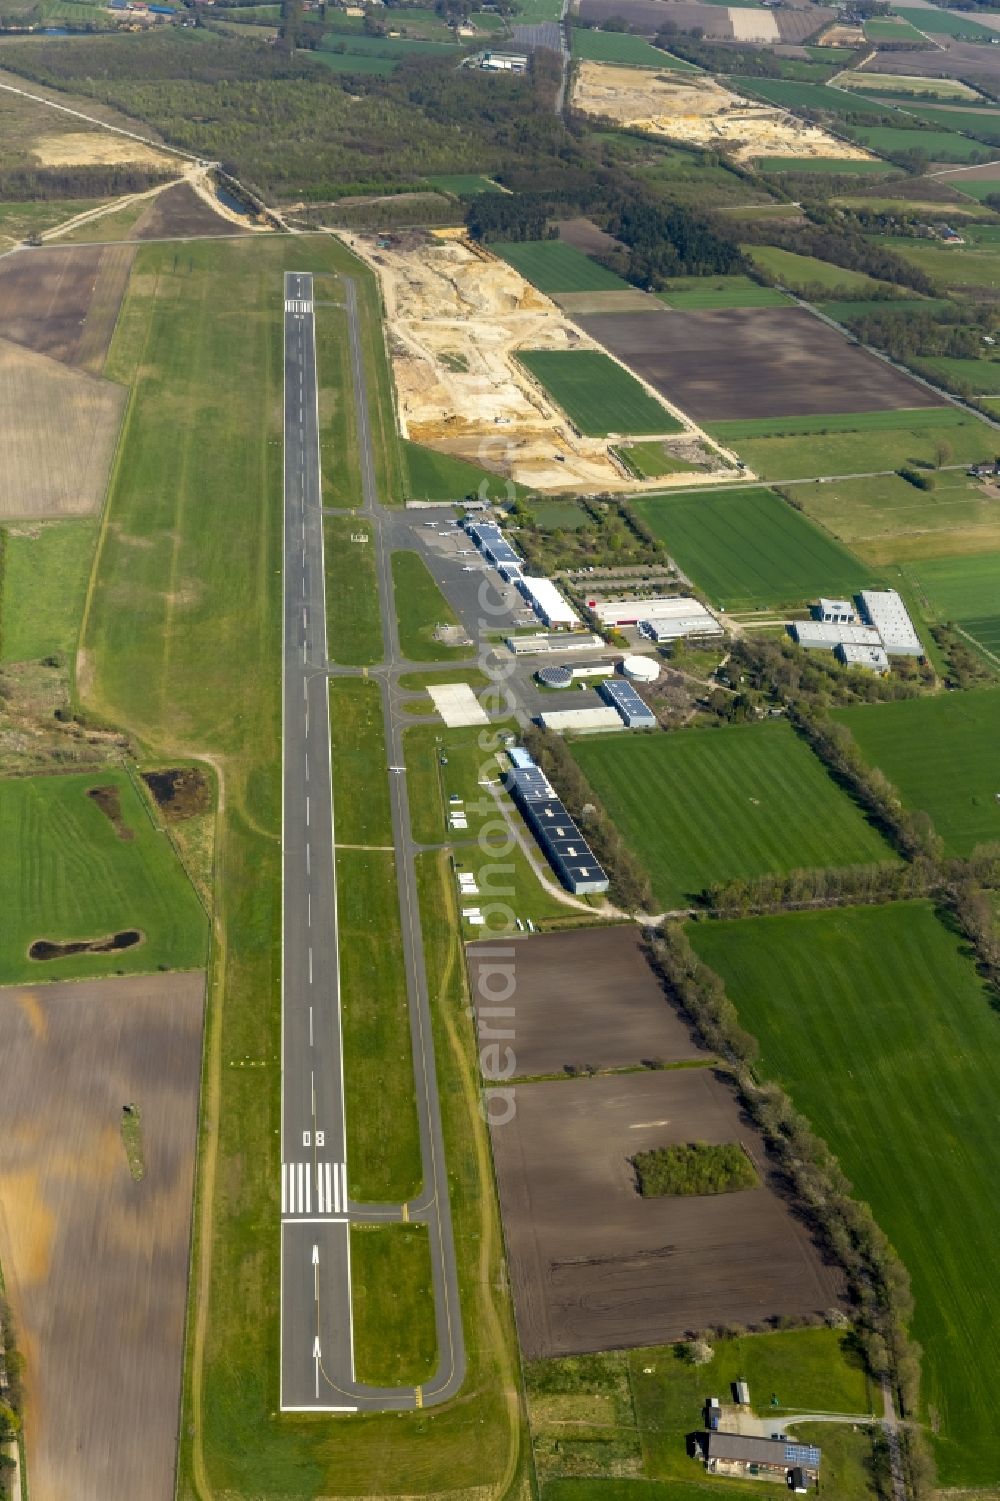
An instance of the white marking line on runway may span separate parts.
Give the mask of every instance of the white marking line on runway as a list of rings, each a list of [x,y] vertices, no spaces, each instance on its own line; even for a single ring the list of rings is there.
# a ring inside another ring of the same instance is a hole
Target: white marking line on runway
[[[313,1021],[313,1008],[310,1004],[309,1011],[309,1040],[311,1048],[314,1044]]]
[[[310,986],[313,982],[313,952],[310,945],[308,952],[308,960],[309,980]]]
[[[286,1216],[283,1222],[287,1224],[346,1224],[347,1220],[342,1216],[327,1215],[310,1217],[302,1216]]]
[[[328,1162],[323,1165],[325,1178],[326,1199],[328,1211],[332,1206],[339,1212],[341,1207],[338,1200],[337,1205],[332,1205],[331,1185],[332,1179],[332,1165]]]
[[[307,926],[311,928],[311,893],[307,893]]]
[[[305,754],[305,780],[308,781],[309,779],[309,762],[308,751]]]
[[[301,1205],[304,1202],[303,1197],[304,1164],[300,1162],[296,1165],[297,1181],[297,1191],[296,1202]]]
[[[346,1162],[343,1162],[339,1165],[342,1184],[342,1208],[346,1214],[348,1207],[348,1198],[346,1178]]]
[[[287,1195],[287,1164],[282,1164],[281,1204],[281,1210],[282,1216],[286,1215],[288,1210]]]
[[[311,873],[311,846],[307,843],[305,852],[306,854],[306,866],[307,874]]]
[[[308,795],[306,796],[305,813],[305,818],[306,826],[308,827],[310,823],[310,799]]]
[[[311,1112],[314,1120],[315,1119],[316,1109],[316,1097],[314,1071],[311,1070],[310,1078],[311,1082]]]

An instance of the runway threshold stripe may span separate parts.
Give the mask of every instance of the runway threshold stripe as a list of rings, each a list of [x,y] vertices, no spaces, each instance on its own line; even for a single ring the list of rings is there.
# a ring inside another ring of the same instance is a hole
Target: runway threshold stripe
[[[311,1215],[311,1174],[307,1164],[304,1175],[305,1191],[305,1212]]]
[[[282,1163],[281,1207],[281,1211],[283,1216],[287,1213],[287,1165]]]
[[[326,1210],[323,1171],[322,1164],[317,1164],[317,1184],[318,1206],[318,1212],[321,1216]]]
[[[334,1207],[333,1202],[331,1186],[332,1178],[332,1171],[330,1162],[324,1165],[324,1170],[326,1194],[326,1199],[328,1210],[335,1207],[336,1212],[340,1211],[340,1205],[338,1201]]]
[[[342,1182],[342,1206],[345,1213],[348,1207],[348,1199],[346,1177],[346,1163],[340,1163],[340,1174]]]
[[[304,1174],[304,1165],[300,1162],[297,1166],[297,1176],[298,1184],[297,1201],[300,1208],[304,1202],[303,1182]]]

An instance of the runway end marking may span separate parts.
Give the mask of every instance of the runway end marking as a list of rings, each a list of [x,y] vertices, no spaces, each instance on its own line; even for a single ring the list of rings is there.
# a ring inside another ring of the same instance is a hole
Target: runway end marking
[[[423,1405],[423,1400],[422,1387],[418,1386],[415,1389],[415,1405],[419,1410]]]

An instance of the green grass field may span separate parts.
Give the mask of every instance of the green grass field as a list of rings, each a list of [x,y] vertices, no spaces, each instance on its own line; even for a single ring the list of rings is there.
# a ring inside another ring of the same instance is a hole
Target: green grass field
[[[126,772],[102,768],[85,774],[0,779],[0,829],[4,898],[3,944],[0,948],[0,980],[2,984],[51,981],[125,973],[148,973],[159,969],[192,969],[206,962],[207,926],[204,912],[168,840],[158,831]],[[138,946],[104,954],[77,954],[40,961],[28,958],[28,949],[34,941],[70,942],[99,940],[134,927],[145,936]],[[121,838],[111,820],[87,794],[90,788],[117,788],[123,827],[132,833]]]
[[[942,356],[933,356],[920,361],[921,367],[944,377],[950,382],[959,382],[974,395],[1000,395],[1000,358],[971,359]]]
[[[896,475],[850,480],[836,480],[823,485],[799,484],[791,491],[808,515],[874,564],[887,568],[894,563],[912,562],[940,554],[1000,546],[1000,522],[996,506],[962,470],[935,474],[933,491],[922,491]]]
[[[479,742],[484,727],[448,729],[441,725],[415,725],[404,732],[404,750],[407,769],[411,821],[414,840],[422,844],[439,844],[450,838],[476,840],[484,822],[495,821],[498,815],[492,797],[479,783],[481,779],[498,781],[500,773],[495,750],[483,750]],[[448,830],[447,813],[452,795],[460,799],[468,820],[468,830],[454,835]],[[441,753],[447,757],[447,764],[441,764]]]
[[[964,83],[950,79],[877,73],[866,68],[860,71],[842,73],[838,81],[838,87],[859,91],[871,95],[895,94],[957,102],[978,100],[982,97]]]
[[[0,238],[6,238],[16,242],[31,233],[40,233],[61,223],[77,214],[93,209],[96,205],[95,199],[83,200],[70,200],[11,202],[0,203]]]
[[[439,191],[460,197],[475,196],[482,193],[498,193],[503,191],[498,184],[481,174],[469,173],[465,174],[447,174],[431,176],[428,180]]]
[[[690,311],[752,307],[768,307],[788,304],[789,299],[775,288],[762,286],[744,275],[697,278],[691,277],[673,279],[664,290],[656,295],[671,308]]]
[[[415,662],[445,661],[470,655],[472,648],[451,646],[434,639],[436,626],[457,626],[458,618],[445,598],[420,555],[411,551],[393,552],[391,563],[400,647],[406,657]]]
[[[889,312],[894,319],[912,317],[927,313],[937,313],[952,306],[947,298],[918,297],[914,296],[894,299],[888,307],[883,303],[873,302],[869,299],[824,301],[817,304],[818,310],[839,322],[847,322],[854,319],[883,315]],[[858,414],[860,419],[867,416],[878,419],[892,419],[898,414],[889,412],[874,412],[866,414]]]
[[[899,790],[907,807],[928,812],[949,853],[967,857],[977,843],[1000,839],[1000,803],[997,799],[997,748],[1000,743],[1000,691],[981,691],[941,695],[876,706],[859,706],[836,711],[835,717],[850,729],[870,765],[880,768]]]
[[[350,55],[365,55],[392,59],[398,61],[417,56],[438,56],[457,55],[457,49],[453,42],[396,37],[380,37],[363,35],[354,37],[339,36],[329,32],[323,39],[320,51],[330,51],[343,46]]]
[[[951,406],[872,415],[894,417],[894,425],[836,426],[831,418],[812,419],[814,430],[745,438],[733,430],[739,423],[709,424],[709,432],[720,441],[735,449],[752,470],[766,480],[777,481],[893,470],[908,464],[936,464],[939,442],[951,451],[945,462],[972,462],[992,457],[996,445],[993,430],[966,412]],[[826,495],[799,487],[794,494],[810,511],[813,502],[828,510],[831,504]],[[890,476],[883,479],[850,483],[898,489],[904,482]],[[930,499],[909,486],[911,500],[927,506]],[[838,526],[837,535],[843,537],[847,534]],[[938,420],[939,412],[949,420]]]
[[[1000,288],[1000,246],[994,244],[954,246],[903,237],[886,237],[875,242],[890,249],[923,270],[942,288]],[[990,183],[990,191],[1000,189],[1000,184]]]
[[[312,60],[333,72],[351,74],[378,75],[389,76],[399,64],[400,59],[372,55],[361,53],[344,53],[322,50],[314,50],[307,54]]]
[[[437,1355],[431,1275],[431,1261],[427,1227],[421,1224],[356,1224],[351,1227],[350,1237],[356,1380],[377,1385],[420,1385],[434,1373]]]
[[[622,447],[619,451],[640,479],[657,479],[669,474],[690,472],[697,467],[689,461],[677,458],[669,454],[662,441],[650,440],[645,442]]]
[[[922,425],[936,429],[979,425],[969,414],[948,404],[935,408],[918,408],[890,411],[870,411],[855,413],[813,414],[768,418],[737,419],[707,424],[708,430],[721,441],[737,443],[742,439],[773,438],[806,435],[812,436],[842,433],[859,434],[911,428],[919,421]],[[867,302],[857,306],[874,306]]]
[[[879,43],[907,44],[921,46],[926,44],[926,38],[922,32],[905,20],[887,17],[867,19],[864,23],[864,33],[867,41]]]
[[[956,623],[996,658],[1000,658],[1000,552],[975,552],[971,555],[939,558],[916,563],[906,570],[915,591],[942,621]]]
[[[342,665],[371,666],[382,659],[383,649],[373,527],[364,518],[328,516],[323,519],[326,574],[326,599],[328,652],[331,660]]]
[[[996,32],[959,12],[936,7],[922,9],[894,6],[894,13],[904,18],[912,25],[929,36],[946,35],[955,38],[978,40],[989,42],[996,36]]]
[[[758,171],[763,173],[835,176],[887,176],[898,170],[889,162],[859,158],[847,158],[757,157],[754,163]]]
[[[573,753],[611,817],[648,870],[658,899],[670,910],[686,906],[713,882],[805,867],[854,864],[892,859],[890,851],[786,723],[769,723],[646,737],[598,737],[574,743]]]
[[[605,32],[572,25],[570,29],[572,55],[581,59],[657,69],[694,72],[698,70],[690,63],[653,46],[643,38],[626,32]]]
[[[628,284],[599,263],[566,242],[558,240],[493,243],[489,248],[542,292],[548,294],[590,291],[628,291]]]
[[[361,678],[339,678],[330,681],[331,744],[337,841],[343,844],[385,846],[393,843],[381,691],[376,680]]]
[[[941,177],[937,180],[948,187],[956,190],[962,194],[977,200],[981,203],[987,198],[994,196],[1000,189],[1000,181],[993,179],[974,178],[968,173],[957,174],[953,177]],[[957,212],[961,214],[974,211],[972,203],[961,207]],[[984,204],[981,211],[985,213],[991,212]]]
[[[589,436],[606,436],[612,433],[631,434],[655,434],[681,432],[684,426],[626,370],[600,350],[561,351],[519,350],[516,357],[540,383],[580,431]]]
[[[405,499],[452,500],[459,501],[470,497],[483,499],[508,500],[521,491],[504,478],[458,458],[403,439],[401,443]]]
[[[96,520],[82,519],[8,528],[0,531],[0,661],[26,661],[53,654],[67,655],[75,648],[97,532]]]
[[[761,1071],[775,1075],[839,1158],[860,1199],[866,1201],[910,1272],[916,1307],[912,1333],[924,1350],[922,1392],[925,1411],[934,1428],[942,1486],[991,1486],[1000,1472],[1000,1437],[990,1418],[993,1379],[1000,1368],[1000,1287],[991,1274],[999,1226],[996,1202],[982,1187],[1000,1172],[1000,1142],[995,1131],[995,1075],[1000,1063],[1000,1019],[958,938],[938,920],[928,905],[906,903],[880,908],[859,908],[694,926],[688,933],[700,956],[723,977],[743,1023],[761,1041]]]
[[[734,76],[729,79],[730,85],[743,93],[758,97],[776,105],[792,109],[803,108],[840,114],[850,113],[858,110],[857,102],[844,93],[820,83],[807,83],[777,79]]]
[[[636,500],[633,508],[666,546],[685,573],[718,604],[729,610],[806,601],[824,594],[851,594],[871,581],[871,570],[772,492],[761,487]]]
[[[1000,142],[1000,110],[981,108],[958,109],[953,106],[942,108],[930,104],[918,105],[906,104],[907,112],[937,128],[961,131],[987,144]]]
[[[869,149],[886,154],[899,154],[920,151],[929,161],[966,163],[987,159],[989,154],[984,145],[951,131],[930,128],[917,130],[892,126],[851,126],[843,127],[849,136]]]
[[[772,246],[760,245],[746,245],[741,247],[758,268],[792,290],[820,287],[831,292],[848,294],[874,291],[881,284],[866,274],[842,268],[808,255],[803,255]]]

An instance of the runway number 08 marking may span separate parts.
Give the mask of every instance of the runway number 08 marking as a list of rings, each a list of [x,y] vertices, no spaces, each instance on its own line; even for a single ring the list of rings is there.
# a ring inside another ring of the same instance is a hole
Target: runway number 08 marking
[[[325,1133],[322,1129],[315,1132],[315,1144],[317,1148],[322,1148],[325,1144]],[[303,1145],[306,1149],[312,1144],[311,1140],[312,1134],[308,1129],[303,1132]]]

